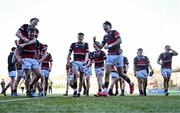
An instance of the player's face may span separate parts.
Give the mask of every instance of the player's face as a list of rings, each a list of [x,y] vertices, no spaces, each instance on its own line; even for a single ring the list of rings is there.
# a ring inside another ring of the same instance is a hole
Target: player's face
[[[143,51],[139,50],[141,51],[138,51],[138,55],[141,56],[143,55]]]
[[[168,52],[170,51],[170,46],[166,46],[168,47],[165,47],[165,51]]]
[[[28,33],[28,37],[29,39],[33,39],[34,35],[35,37],[35,32],[33,31],[29,31]]]
[[[103,23],[103,27],[105,31],[105,32],[109,32],[111,29],[110,25],[104,24]]]
[[[35,19],[31,21],[31,25],[35,27],[38,23],[38,20]]]
[[[95,50],[99,50],[99,49],[96,44],[93,44],[93,46]]]
[[[78,35],[78,42],[82,42],[84,38],[84,36],[82,35]]]

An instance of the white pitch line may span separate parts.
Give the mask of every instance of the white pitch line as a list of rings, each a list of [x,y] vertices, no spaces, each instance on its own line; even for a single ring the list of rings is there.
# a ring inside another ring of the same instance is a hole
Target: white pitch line
[[[5,100],[0,100],[0,103],[12,102],[21,101],[27,100],[31,100],[34,99],[32,100],[37,99],[41,99],[36,97],[34,98],[21,98],[17,99]]]

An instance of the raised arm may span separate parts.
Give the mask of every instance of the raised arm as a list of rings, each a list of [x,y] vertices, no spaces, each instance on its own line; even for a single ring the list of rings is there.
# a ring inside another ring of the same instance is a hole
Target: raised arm
[[[170,49],[174,55],[175,56],[179,55],[178,54],[175,50],[171,49]]]
[[[103,43],[101,43],[101,44],[96,41],[96,37],[94,35],[93,40],[95,45],[96,44],[101,50],[103,48],[105,44]]]

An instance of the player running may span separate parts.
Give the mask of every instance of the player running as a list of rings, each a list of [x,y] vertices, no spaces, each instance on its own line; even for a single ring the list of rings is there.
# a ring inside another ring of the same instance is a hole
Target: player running
[[[72,65],[72,63],[71,61],[69,66],[67,65],[66,64],[67,78],[66,89],[66,93],[62,96],[68,96],[69,85],[73,90],[74,88],[74,84],[73,86],[74,82],[74,77]]]
[[[115,66],[117,69],[117,71],[120,77],[121,76],[127,83],[128,81],[128,83],[130,87],[130,94],[132,94],[134,90],[134,83],[132,82],[131,81],[126,75],[126,74],[123,73],[123,57],[120,51],[120,44],[122,43],[121,38],[119,34],[120,33],[115,30],[111,30],[112,26],[110,22],[107,21],[103,23],[103,27],[105,31],[107,34],[105,35],[103,40],[101,44],[98,44],[96,41],[96,37],[94,37],[94,42],[101,50],[103,47],[108,50],[108,53],[106,61],[106,65],[105,82],[104,91],[100,93],[99,94],[103,96],[108,96],[109,77],[110,73],[112,70],[112,66]]]
[[[48,52],[47,51],[48,45],[44,44],[44,46],[43,44],[44,48],[42,52],[42,56],[46,55],[44,56],[46,56],[43,60],[39,61],[42,63],[41,66],[41,74],[44,80],[43,87],[43,96],[46,96],[47,95],[47,91],[48,85],[49,74],[51,71],[53,63],[53,60],[51,54]]]
[[[79,97],[80,95],[81,90],[83,82],[84,76],[84,67],[88,60],[88,56],[89,48],[88,43],[84,42],[83,43],[84,35],[83,33],[78,33],[78,41],[74,43],[71,44],[67,58],[67,64],[69,67],[70,63],[70,58],[72,51],[74,55],[74,60],[72,66],[73,64],[74,80],[74,92],[73,96],[75,97]],[[77,93],[77,80],[79,77],[79,89]],[[78,73],[79,71],[79,75]]]
[[[169,85],[169,81],[171,76],[172,70],[172,58],[173,56],[177,56],[178,54],[175,50],[171,49],[172,48],[168,45],[166,45],[165,48],[165,52],[160,54],[160,55],[157,62],[160,66],[161,64],[161,73],[163,77],[164,81],[163,80],[164,88],[164,93],[167,97],[169,94],[168,89]]]
[[[134,59],[134,69],[133,67],[134,71],[134,74],[137,78],[138,82],[139,94],[139,96],[146,96],[146,88],[148,73],[148,69],[150,68],[153,73],[152,65],[151,67],[149,59],[148,57],[143,55],[143,49],[141,48],[139,48],[137,54],[137,55]]]
[[[98,96],[99,93],[102,92],[103,82],[102,78],[104,74],[104,60],[106,59],[106,55],[105,52],[98,48],[99,47],[95,44],[93,44],[95,51],[92,52],[92,62],[94,63],[94,67],[97,80],[98,84],[98,93],[93,96]],[[95,42],[99,44],[101,43],[97,42]]]

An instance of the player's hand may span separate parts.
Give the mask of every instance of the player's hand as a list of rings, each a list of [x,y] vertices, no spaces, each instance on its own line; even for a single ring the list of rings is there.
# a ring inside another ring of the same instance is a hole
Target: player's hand
[[[112,47],[112,45],[107,45],[103,48],[106,49],[108,49]]]
[[[93,40],[95,44],[96,41],[96,37],[94,35]]]
[[[50,72],[51,72],[51,69],[47,70]]]
[[[23,40],[25,43],[30,41],[28,40],[30,39],[25,38],[23,38]]]
[[[23,64],[23,60],[20,58],[16,60],[19,62],[17,63]]]
[[[23,44],[19,44],[18,46],[22,48],[26,45]]]

